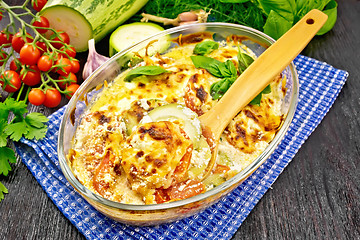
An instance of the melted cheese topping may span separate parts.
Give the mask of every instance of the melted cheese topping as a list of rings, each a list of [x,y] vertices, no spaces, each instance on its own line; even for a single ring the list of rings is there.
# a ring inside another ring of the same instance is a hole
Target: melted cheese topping
[[[166,189],[170,187],[174,181],[180,181],[178,173],[175,178],[174,174],[181,160],[189,162],[192,149],[192,142],[182,133],[180,128],[174,123],[166,121],[159,122],[155,122],[140,124],[137,128],[127,140],[123,147],[121,155],[122,159],[121,164],[132,186],[132,189],[138,192],[145,197],[145,203],[155,203],[155,196],[153,195],[156,188],[162,188]],[[185,160],[183,156],[188,156]]]
[[[110,85],[105,87],[83,117],[79,125],[69,157],[74,172],[80,182],[92,191],[108,199],[124,203],[139,204],[159,203],[193,196],[218,185],[235,175],[250,164],[269,144],[282,124],[283,118],[281,107],[286,90],[283,86],[285,82],[280,76],[271,83],[271,94],[263,94],[260,106],[248,105],[232,120],[222,135],[219,145],[215,168],[208,178],[201,182],[196,179],[205,169],[211,156],[211,149],[202,136],[198,147],[194,147],[183,129],[183,123],[179,120],[148,122],[144,119],[149,111],[164,104],[175,103],[184,105],[199,115],[205,114],[218,100],[213,100],[210,94],[210,86],[220,80],[203,69],[196,69],[191,60],[195,43],[184,44],[172,49],[164,55],[157,54],[151,57],[147,57],[138,65],[159,65],[170,72],[154,76],[144,76],[138,77],[129,82],[124,81],[127,71],[120,75]],[[218,49],[207,55],[222,62],[231,59],[237,68],[238,47],[231,42],[223,42]],[[246,47],[242,46],[249,55],[255,57]]]

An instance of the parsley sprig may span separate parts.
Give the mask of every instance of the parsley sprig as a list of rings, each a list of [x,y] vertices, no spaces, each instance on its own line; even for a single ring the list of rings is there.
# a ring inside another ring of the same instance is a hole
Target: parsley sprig
[[[10,163],[16,163],[16,158],[14,150],[8,147],[7,148],[8,140],[19,141],[23,137],[27,139],[38,139],[44,138],[47,131],[47,127],[44,123],[48,122],[48,118],[41,113],[35,112],[25,115],[28,111],[26,102],[17,100],[9,97],[4,100],[6,101],[0,103],[0,175],[7,176],[12,169]],[[8,193],[7,189],[0,181],[0,202],[4,197],[4,193]]]

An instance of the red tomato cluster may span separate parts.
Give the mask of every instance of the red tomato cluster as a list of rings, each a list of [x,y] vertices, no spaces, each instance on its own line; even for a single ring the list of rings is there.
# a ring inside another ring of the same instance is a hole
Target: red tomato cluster
[[[43,41],[38,41],[34,43],[34,39],[30,34],[24,35],[21,31],[13,35],[4,31],[0,31],[0,66],[4,64],[8,57],[7,53],[1,49],[5,48],[12,47],[15,52],[19,53],[19,58],[14,58],[10,63],[10,70],[6,70],[0,76],[0,84],[6,92],[15,92],[19,90],[23,84],[32,87],[39,86],[43,81],[43,73],[50,76],[54,85],[43,84],[40,88],[32,88],[28,95],[29,102],[35,105],[44,105],[51,108],[59,105],[61,100],[61,93],[64,93],[67,98],[70,98],[78,88],[76,73],[80,70],[79,60],[75,59],[76,53],[75,47],[69,46],[70,40],[68,34],[62,31],[58,31],[50,37],[52,48]],[[49,20],[42,16],[35,19],[32,25],[41,35],[49,30]],[[32,5],[36,11],[40,11],[48,0],[32,0]],[[59,49],[54,52],[54,48]],[[59,86],[58,90],[55,85]]]

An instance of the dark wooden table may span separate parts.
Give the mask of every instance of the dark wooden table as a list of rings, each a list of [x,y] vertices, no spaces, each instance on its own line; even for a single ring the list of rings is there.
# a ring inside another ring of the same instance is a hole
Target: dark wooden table
[[[292,161],[257,205],[235,234],[233,239],[360,239],[360,176],[359,172],[360,156],[360,49],[360,0],[338,0],[338,20],[333,30],[323,36],[314,38],[302,54],[326,62],[337,68],[346,70],[351,74],[338,98],[325,118],[305,143]],[[9,192],[0,204],[0,239],[85,239],[64,216],[47,196],[25,165],[18,159],[17,164],[13,166],[14,170],[6,177],[0,177],[0,181],[7,186]],[[52,113],[48,108],[37,109],[47,114]]]

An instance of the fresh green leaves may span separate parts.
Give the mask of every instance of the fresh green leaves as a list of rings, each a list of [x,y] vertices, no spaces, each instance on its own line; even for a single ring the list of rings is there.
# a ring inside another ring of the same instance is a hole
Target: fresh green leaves
[[[15,152],[10,148],[6,146],[8,138],[14,141],[18,141],[22,137],[29,139],[39,139],[44,138],[47,130],[47,126],[43,124],[49,120],[42,114],[40,113],[31,113],[24,117],[24,114],[27,113],[27,104],[23,101],[17,101],[12,98],[8,97],[4,102],[0,103],[0,174],[7,176],[11,168],[10,162],[11,164],[16,162]],[[3,193],[7,193],[7,189],[4,185],[0,183],[0,201],[4,198]],[[12,118],[10,114],[11,113],[15,116]],[[13,119],[9,122],[9,118]]]
[[[196,68],[202,68],[207,70],[211,74],[216,77],[220,78],[231,77],[236,77],[237,73],[236,68],[232,62],[232,61],[228,60],[225,62],[220,62],[220,61],[213,58],[208,57],[204,56],[191,56],[191,59],[193,63]]]
[[[145,75],[148,76],[160,75],[161,74],[170,72],[159,66],[139,66],[129,71],[124,80],[125,81],[129,82],[133,80],[134,78]]]
[[[244,3],[249,1],[251,0],[220,0],[220,2],[225,3]]]
[[[210,94],[214,100],[221,98],[225,93],[231,86],[233,84],[236,79],[237,78],[224,78],[219,81],[212,84],[210,88]]]
[[[8,193],[8,191],[6,187],[0,182],[0,203],[4,198],[4,193]]]
[[[244,72],[246,69],[254,60],[252,57],[244,53],[240,50],[240,47],[238,47],[238,56],[237,54],[238,60],[238,67],[240,74]]]
[[[215,76],[220,78],[223,77],[221,73],[218,68],[218,67],[221,63],[220,61],[213,58],[208,57],[204,56],[191,56],[191,59],[193,63],[196,68],[202,68],[207,70],[211,74]]]
[[[271,10],[269,14],[266,22],[264,26],[264,32],[275,39],[278,39],[293,26],[293,22],[286,19],[276,12],[272,10]]]
[[[296,11],[296,5],[295,0],[259,0],[258,2],[259,2],[261,7],[267,15],[269,15],[271,11],[275,11],[277,14],[291,22],[295,21],[294,20],[295,15]]]
[[[6,176],[8,175],[9,171],[11,171],[11,167],[9,163],[15,163],[16,161],[15,153],[14,152],[11,148],[5,147],[1,147],[0,150],[0,174],[2,174]]]
[[[19,139],[24,136],[25,138],[32,139],[34,138],[38,140],[39,139],[44,138],[47,130],[46,124],[43,124],[49,120],[43,115],[39,113],[29,113],[25,118],[19,120],[16,122],[11,123],[4,129],[4,133],[8,135],[9,136],[11,140],[17,141],[21,140]]]
[[[321,28],[317,34],[318,35],[322,35],[331,30],[334,26],[336,22],[337,18],[337,2],[333,0],[331,0],[325,7],[323,11],[324,13],[328,15],[328,19],[324,26]]]
[[[258,2],[258,6],[262,9],[267,17],[266,22],[264,26],[264,32],[277,40],[279,38],[287,31],[299,20],[312,9],[316,9],[321,10],[328,15],[328,19],[324,26],[320,30],[316,35],[321,35],[329,31],[334,25],[336,21],[337,17],[337,3],[333,0],[255,0]]]
[[[254,60],[252,57],[246,54],[241,51],[240,47],[238,47],[239,51],[238,52],[238,67],[240,74],[244,72],[246,69]],[[263,94],[267,94],[271,92],[271,88],[269,84],[265,89],[256,96],[250,103],[252,105],[258,105],[259,107],[262,97]]]
[[[213,58],[208,57],[204,56],[191,56],[192,62],[196,68],[202,68],[207,70],[211,74],[216,77],[223,79],[211,85],[210,90],[210,94],[214,100],[222,97],[223,95],[230,87],[237,78],[237,71],[234,63],[230,60],[224,61],[226,62],[221,62]]]
[[[272,93],[271,92],[271,87],[269,84],[265,89],[256,96],[250,103],[251,105],[255,105],[260,106],[261,101],[263,93],[264,94]]]
[[[230,87],[234,83],[237,78],[237,71],[242,74],[246,69],[254,60],[251,56],[242,52],[239,46],[238,48],[238,68],[237,70],[235,66],[233,62],[229,60],[222,62],[213,58],[208,57],[204,56],[191,56],[191,60],[196,68],[202,68],[207,70],[211,74],[216,77],[220,78],[222,79],[212,84],[210,88],[210,94],[214,100],[221,98]],[[259,105],[263,94],[270,93],[271,91],[270,84],[253,100],[249,104],[255,105]]]
[[[209,41],[209,40],[207,41],[203,41],[195,45],[193,52],[194,54],[201,55],[205,55],[210,53],[219,48],[219,43],[214,41]]]

